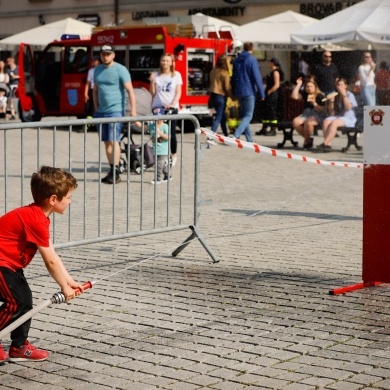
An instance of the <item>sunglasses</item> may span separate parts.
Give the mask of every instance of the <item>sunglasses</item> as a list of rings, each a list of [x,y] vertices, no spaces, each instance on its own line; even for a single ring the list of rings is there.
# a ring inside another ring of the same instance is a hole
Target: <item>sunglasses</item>
[[[322,57],[327,58],[332,58],[332,56],[330,55],[325,55]]]

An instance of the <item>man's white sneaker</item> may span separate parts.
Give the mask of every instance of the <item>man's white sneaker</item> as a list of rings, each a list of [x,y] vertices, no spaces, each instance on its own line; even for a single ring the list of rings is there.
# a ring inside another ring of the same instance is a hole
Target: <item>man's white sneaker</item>
[[[153,180],[150,182],[152,185],[156,185],[154,184],[158,185],[162,183],[164,181],[159,180],[155,181],[156,180]]]

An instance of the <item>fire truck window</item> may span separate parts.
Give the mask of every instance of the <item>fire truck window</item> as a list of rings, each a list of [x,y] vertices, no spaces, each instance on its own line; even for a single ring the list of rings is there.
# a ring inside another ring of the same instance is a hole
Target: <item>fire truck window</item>
[[[74,47],[70,46],[65,48],[64,67],[64,74],[75,73],[87,73],[89,68],[89,53],[87,47]]]
[[[129,66],[131,74],[132,80],[138,82],[149,84],[149,80],[150,72],[159,70],[160,59],[163,53],[163,49],[152,49],[138,49],[129,51]]]
[[[188,55],[188,95],[206,95],[208,91],[209,85],[209,76],[213,66],[213,53],[203,53],[189,52]]]
[[[125,57],[126,55],[124,50],[116,50],[115,53],[115,62],[119,63],[125,66],[126,66],[126,61]]]

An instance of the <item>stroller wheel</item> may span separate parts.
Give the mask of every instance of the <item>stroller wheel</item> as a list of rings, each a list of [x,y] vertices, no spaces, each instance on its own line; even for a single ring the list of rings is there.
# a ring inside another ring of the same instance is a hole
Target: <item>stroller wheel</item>
[[[133,163],[132,168],[134,172],[138,175],[140,175],[142,170],[141,167],[140,163],[136,160]]]
[[[122,173],[126,170],[126,165],[127,167],[126,161],[122,158],[120,158],[119,165],[119,172]]]

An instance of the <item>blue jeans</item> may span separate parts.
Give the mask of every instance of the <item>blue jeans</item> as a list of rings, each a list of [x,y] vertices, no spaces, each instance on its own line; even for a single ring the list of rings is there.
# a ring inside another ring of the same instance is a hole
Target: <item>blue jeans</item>
[[[255,105],[255,96],[246,96],[238,98],[240,107],[240,111],[241,121],[234,133],[234,137],[239,138],[243,134],[245,134],[246,140],[249,142],[253,142],[251,131],[249,126],[252,119]]]
[[[374,86],[363,86],[361,90],[361,96],[364,102],[364,105],[369,106],[375,106],[376,104],[376,87]]]
[[[216,111],[214,119],[212,126],[212,131],[216,133],[220,124],[224,135],[227,136],[229,135],[226,123],[226,105],[227,97],[219,94],[213,94],[213,103],[215,111]]]

